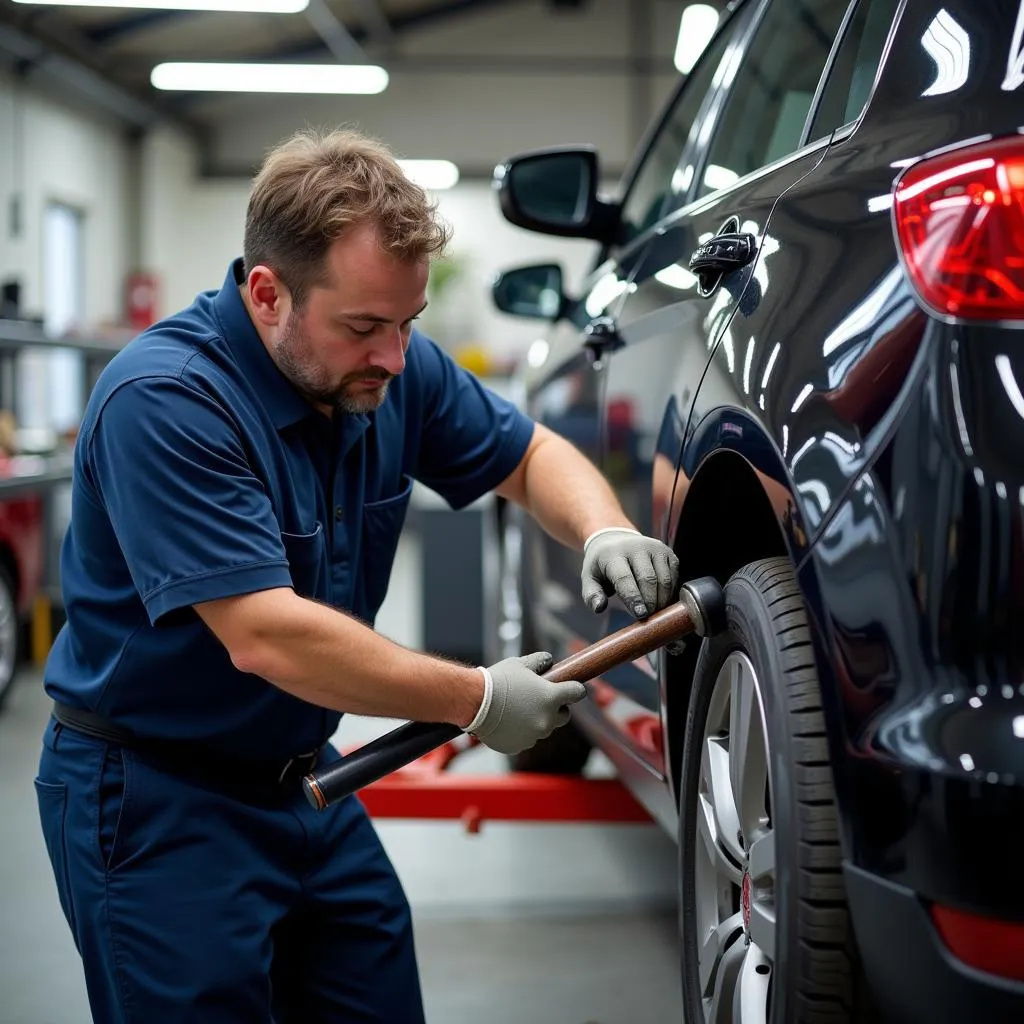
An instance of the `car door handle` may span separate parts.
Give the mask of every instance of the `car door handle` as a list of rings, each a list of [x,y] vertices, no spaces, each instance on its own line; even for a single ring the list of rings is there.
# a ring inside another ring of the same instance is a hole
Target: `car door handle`
[[[750,262],[756,254],[756,240],[751,233],[724,233],[713,237],[699,247],[691,256],[689,262],[689,270],[700,277],[727,273],[741,268]]]
[[[624,343],[613,318],[605,316],[597,318],[589,323],[584,331],[583,345],[593,363],[599,364],[604,355],[609,352],[621,347]]]

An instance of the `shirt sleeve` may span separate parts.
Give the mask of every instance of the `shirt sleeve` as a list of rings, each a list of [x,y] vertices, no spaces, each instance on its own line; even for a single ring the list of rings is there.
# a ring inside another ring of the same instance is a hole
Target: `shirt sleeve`
[[[519,464],[533,435],[534,423],[509,401],[486,388],[475,376],[459,366],[430,339],[416,332],[411,349],[418,362],[418,380],[422,398],[423,419],[416,478],[439,494],[455,509],[463,508],[495,488],[507,478]]]
[[[133,580],[151,622],[194,603],[277,587],[291,586],[291,577],[277,520],[264,487],[250,467],[237,426],[218,402],[176,377],[137,378],[119,387],[104,405],[89,437],[85,456],[87,472],[108,515]]]

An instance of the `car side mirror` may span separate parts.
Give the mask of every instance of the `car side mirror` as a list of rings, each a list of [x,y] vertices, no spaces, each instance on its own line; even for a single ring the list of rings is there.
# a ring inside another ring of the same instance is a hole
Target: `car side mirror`
[[[605,242],[612,240],[617,222],[618,207],[598,198],[599,163],[596,151],[591,148],[554,147],[535,151],[511,158],[495,169],[493,184],[499,195],[499,204],[504,217],[512,224],[545,234],[569,237],[590,238]]]
[[[561,317],[565,306],[565,297],[563,291],[563,273],[560,265],[551,263],[523,266],[499,273],[492,286],[492,296],[495,306],[501,311],[514,316],[550,320],[556,320]]]

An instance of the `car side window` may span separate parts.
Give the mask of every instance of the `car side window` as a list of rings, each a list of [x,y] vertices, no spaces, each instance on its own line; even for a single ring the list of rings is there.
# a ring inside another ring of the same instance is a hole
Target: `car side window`
[[[672,179],[686,144],[691,128],[712,85],[722,57],[735,30],[735,22],[716,36],[691,72],[689,78],[664,121],[633,180],[622,206],[620,244],[624,246],[658,222],[666,198],[672,190]]]
[[[830,52],[849,5],[849,0],[777,0],[770,4],[741,63],[717,124],[699,185],[699,197],[728,186],[738,179],[799,149],[805,123]]]
[[[866,105],[899,4],[899,0],[860,0],[841,41],[824,87],[808,138],[813,139],[825,137],[836,129],[857,119]]]

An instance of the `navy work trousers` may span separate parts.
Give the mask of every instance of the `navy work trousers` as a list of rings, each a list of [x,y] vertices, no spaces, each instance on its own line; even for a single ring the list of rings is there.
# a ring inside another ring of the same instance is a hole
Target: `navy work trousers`
[[[352,797],[319,814],[307,804],[297,780],[292,791],[273,800],[245,799],[224,789],[162,772],[137,754],[85,736],[52,721],[45,731],[36,788],[43,830],[61,903],[83,961],[92,1015],[99,1024],[347,1024],[353,1022],[420,1024],[424,1020],[408,903],[397,876],[361,804]]]

